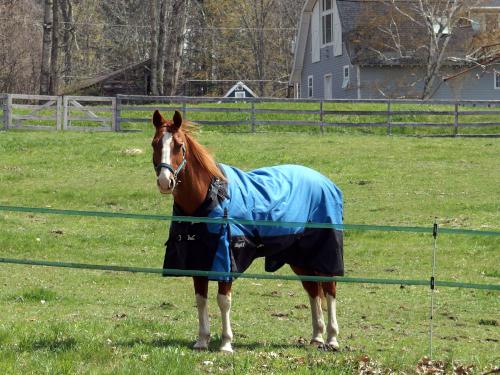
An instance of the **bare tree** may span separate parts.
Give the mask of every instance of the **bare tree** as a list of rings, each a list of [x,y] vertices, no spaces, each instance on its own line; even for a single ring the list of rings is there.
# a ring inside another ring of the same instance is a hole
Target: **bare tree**
[[[74,42],[75,36],[73,22],[73,7],[71,1],[73,0],[61,0],[61,11],[63,22],[63,40],[62,47],[64,54],[64,66],[63,70],[64,74],[64,83],[68,85],[71,81],[72,70],[72,53]]]
[[[151,72],[151,92],[154,96],[159,94],[158,85],[158,45],[159,33],[158,29],[159,11],[159,0],[149,0],[150,11],[151,33],[151,41],[150,54],[151,66],[150,64]]]
[[[59,19],[59,0],[53,0],[52,14],[53,18],[52,32],[51,55],[50,62],[51,60],[50,69],[50,76],[49,93],[52,95],[57,95],[59,88],[59,50],[59,30],[60,26]]]
[[[44,9],[43,32],[42,57],[40,79],[40,88],[39,92],[43,95],[49,94],[50,90],[51,57],[52,43],[53,14],[53,0],[44,0]]]
[[[32,22],[32,20],[40,20],[44,14],[39,4],[33,4],[31,0],[5,0],[0,3],[0,13],[2,20],[0,23],[0,92],[25,93],[34,93],[39,91],[40,59],[40,49],[42,37],[42,29],[40,24]]]
[[[469,16],[472,8],[480,3],[480,0],[382,0],[379,4],[365,6],[364,13],[360,18],[356,32],[351,38],[355,42],[361,40],[367,50],[365,54],[378,61],[389,65],[394,64],[410,65],[424,67],[416,76],[419,82],[420,92],[418,96],[423,99],[432,97],[441,80],[441,76],[454,65],[466,63],[471,61],[470,54],[474,39]]]

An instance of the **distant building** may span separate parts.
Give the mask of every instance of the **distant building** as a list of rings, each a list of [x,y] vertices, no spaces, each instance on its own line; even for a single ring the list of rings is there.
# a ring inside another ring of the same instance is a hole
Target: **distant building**
[[[85,95],[108,96],[114,96],[118,94],[129,95],[148,95],[150,92],[150,59],[137,63],[131,64],[120,69],[113,71],[85,80],[73,84],[63,90],[63,94],[70,95]]]
[[[258,97],[252,90],[241,81],[238,81],[234,86],[230,88],[224,96],[226,98],[247,98]]]
[[[393,58],[383,58],[377,51],[385,47],[373,45],[383,39],[384,35],[375,27],[367,30],[366,24],[368,20],[378,17],[387,19],[387,9],[383,3],[370,0],[366,1],[306,0],[301,15],[294,55],[294,63],[289,83],[294,87],[295,96],[302,98],[337,98],[354,99],[377,98],[418,98],[423,86],[419,77],[423,77],[425,67],[425,54],[414,54],[409,58],[400,58],[396,53]],[[488,61],[487,69],[466,64],[462,61],[448,61],[444,67],[443,75],[433,87],[432,99],[472,99],[485,100],[500,99],[500,55],[492,61]],[[449,36],[449,50],[454,56],[465,57],[465,46],[479,31],[500,29],[500,0],[484,0],[478,7],[472,8],[470,17],[473,21],[464,24]],[[411,25],[402,25],[397,31],[403,42],[412,47],[412,41],[417,39],[422,31]],[[382,50],[385,56],[390,55],[390,50]]]

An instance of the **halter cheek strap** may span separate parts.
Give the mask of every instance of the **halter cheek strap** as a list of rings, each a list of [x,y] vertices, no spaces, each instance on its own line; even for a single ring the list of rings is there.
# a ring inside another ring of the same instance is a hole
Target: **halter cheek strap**
[[[174,179],[177,179],[178,174],[180,173],[185,166],[187,162],[186,157],[186,148],[184,144],[182,144],[181,148],[183,156],[183,158],[177,169],[174,169],[173,166],[167,163],[161,163],[157,165],[153,166],[158,175],[163,167],[167,169],[174,175]]]

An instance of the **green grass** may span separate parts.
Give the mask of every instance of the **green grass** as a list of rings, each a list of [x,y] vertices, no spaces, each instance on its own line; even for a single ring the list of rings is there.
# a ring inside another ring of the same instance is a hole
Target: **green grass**
[[[217,352],[221,324],[215,300],[216,285],[210,286],[213,341],[209,352],[199,353],[190,350],[198,329],[191,281],[184,278],[162,278],[158,276],[0,264],[0,374],[43,374],[232,373],[357,374],[359,357],[367,355],[381,370],[414,373],[418,360],[428,353],[429,309],[429,288],[339,283],[338,306],[341,353],[322,353],[301,343],[310,336],[310,315],[305,294],[298,282],[238,280],[234,286],[232,319],[236,353],[230,357]],[[237,134],[202,131],[197,137],[214,152],[218,160],[246,170],[271,164],[294,163],[311,166],[334,180],[345,194],[345,223],[360,224],[431,226],[436,217],[442,227],[499,231],[500,145],[496,139],[415,138],[337,134],[285,133]],[[4,205],[159,214],[171,214],[171,199],[157,193],[151,161],[150,144],[151,132],[131,133],[15,132],[0,132],[0,204]],[[161,268],[168,223],[142,220],[58,216],[0,212],[0,257],[10,257]],[[437,288],[434,322],[434,357],[445,361],[449,373],[453,363],[473,365],[476,374],[500,365],[499,320],[500,302],[496,291]],[[403,279],[429,279],[431,269],[432,236],[423,234],[348,231],[345,240],[346,276]],[[441,234],[438,238],[437,279],[499,285],[498,265],[500,261],[497,237]],[[263,273],[263,263],[257,260],[248,272]],[[126,150],[139,147],[145,153],[134,155]],[[290,274],[286,266],[279,273]]]

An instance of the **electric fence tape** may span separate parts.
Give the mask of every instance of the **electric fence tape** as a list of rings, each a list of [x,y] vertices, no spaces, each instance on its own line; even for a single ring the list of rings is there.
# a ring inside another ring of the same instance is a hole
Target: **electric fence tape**
[[[0,258],[0,263],[69,268],[120,272],[143,273],[149,273],[177,276],[225,277],[274,280],[297,281],[333,281],[351,283],[360,283],[400,285],[429,286],[429,280],[380,279],[376,278],[312,276],[261,274],[188,270],[166,269],[93,264],[10,258]],[[92,211],[85,211],[0,205],[0,211],[48,214],[95,217],[172,221],[218,223],[235,223],[251,225],[297,226],[311,228],[330,228],[346,230],[396,231],[401,232],[426,233],[433,233],[434,228],[418,227],[363,225],[318,223],[278,222],[237,220],[230,218],[222,218],[218,219],[198,217],[154,215]],[[500,290],[500,285],[443,281],[432,279],[431,283],[435,286],[491,290]],[[440,233],[470,235],[500,236],[500,231],[484,231],[444,228],[440,228]]]

